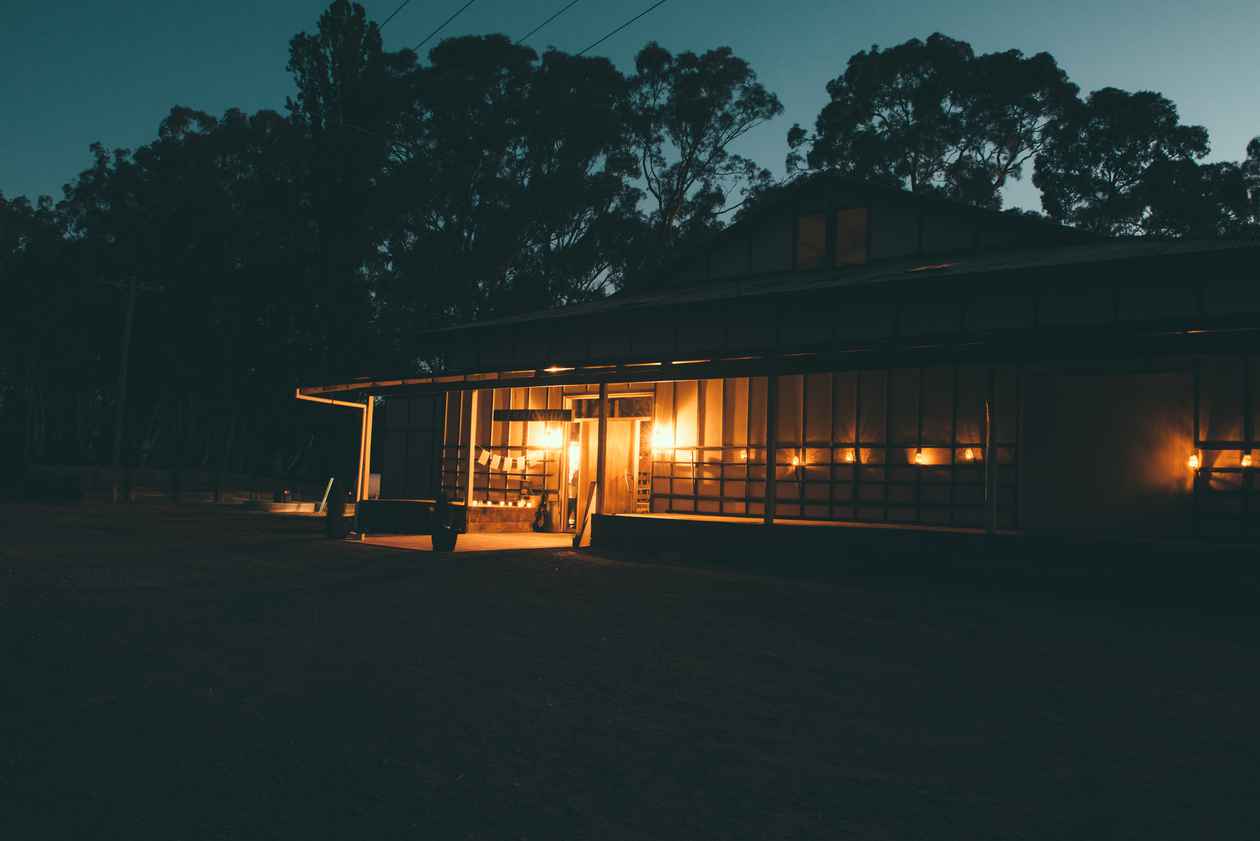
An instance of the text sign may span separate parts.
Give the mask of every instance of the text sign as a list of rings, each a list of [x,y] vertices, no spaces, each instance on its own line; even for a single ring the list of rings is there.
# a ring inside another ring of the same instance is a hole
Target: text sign
[[[572,409],[495,409],[493,413],[493,421],[524,421],[529,422],[534,421],[567,422],[572,421],[573,417]]]

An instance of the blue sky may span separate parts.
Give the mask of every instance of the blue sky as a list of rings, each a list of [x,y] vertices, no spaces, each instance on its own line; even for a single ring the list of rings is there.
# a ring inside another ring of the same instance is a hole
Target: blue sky
[[[1204,0],[1200,3],[1124,0],[974,0],[964,3],[894,0],[827,2],[823,0],[668,0],[663,6],[596,49],[627,70],[637,49],[652,38],[674,51],[728,45],[751,62],[763,82],[784,100],[785,116],[745,138],[739,150],[781,174],[788,128],[795,121],[809,126],[826,99],[824,84],[841,71],[850,54],[874,44],[885,46],[938,31],[970,42],[978,52],[1017,48],[1027,53],[1049,50],[1085,92],[1107,85],[1160,91],[1177,103],[1184,121],[1209,127],[1213,159],[1239,159],[1249,138],[1260,133],[1260,4],[1252,0]],[[181,104],[218,113],[229,107],[282,109],[291,82],[285,69],[288,39],[299,30],[312,30],[325,4],[319,0],[111,2],[4,0],[0,10],[0,186],[6,196],[52,194],[89,163],[88,144],[96,139],[110,147],[134,147],[150,140],[170,105]],[[529,41],[532,46],[579,50],[650,4],[648,0],[583,0]],[[518,38],[568,0],[477,0],[442,35],[501,31]],[[383,30],[387,48],[412,46],[460,5],[463,0],[414,0]],[[1037,208],[1038,195],[1027,179],[1008,192],[1008,203]],[[382,21],[402,0],[376,0],[365,4],[372,18]]]

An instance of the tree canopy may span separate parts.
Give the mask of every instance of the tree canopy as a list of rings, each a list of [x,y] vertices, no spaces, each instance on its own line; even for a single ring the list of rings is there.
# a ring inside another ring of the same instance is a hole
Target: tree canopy
[[[27,459],[102,462],[112,430],[128,288],[137,285],[125,440],[128,462],[299,470],[317,432],[294,405],[292,386],[380,370],[418,370],[432,362],[416,338],[427,328],[575,302],[652,284],[669,259],[727,224],[744,199],[771,191],[771,172],[742,152],[740,140],[784,110],[747,62],[726,47],[676,54],[649,42],[626,73],[603,58],[529,49],[500,34],[448,38],[424,54],[383,49],[379,29],[357,2],[334,0],[308,31],[288,43],[293,90],[282,110],[212,114],[180,104],[170,109],[151,141],[131,151],[91,145],[88,166],[66,186],[61,201],[0,197],[0,416]],[[829,170],[991,208],[1000,208],[1004,188],[1031,170],[1047,216],[1108,234],[1209,237],[1255,235],[1260,229],[1260,137],[1251,142],[1242,161],[1206,163],[1208,132],[1181,123],[1174,104],[1158,93],[1101,89],[1084,98],[1050,54],[977,53],[964,42],[939,34],[857,53],[827,86],[828,100],[809,131],[795,125],[789,133],[789,170]]]
[[[1049,128],[1059,120],[1076,97],[1077,89],[1047,52],[1028,57],[1016,50],[976,56],[970,44],[936,33],[923,42],[916,38],[883,51],[877,46],[850,57],[845,72],[826,84],[829,100],[816,119],[813,133],[795,124],[789,132],[789,171],[803,168],[837,170],[854,177],[890,184],[915,192],[935,194],[981,206],[999,208],[1007,180],[1021,178],[1028,162],[1044,149]]]

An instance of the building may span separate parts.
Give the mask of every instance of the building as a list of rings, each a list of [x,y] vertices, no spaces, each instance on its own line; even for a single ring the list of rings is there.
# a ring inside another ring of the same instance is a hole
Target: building
[[[1260,243],[1109,240],[1019,214],[986,211],[832,176],[804,180],[721,233],[706,249],[677,264],[655,289],[564,308],[452,327],[426,335],[440,364],[435,372],[302,387],[299,397],[347,402],[364,410],[361,496],[373,471],[380,473],[380,511],[407,509],[399,500],[431,499],[440,487],[467,512],[468,528],[529,529],[546,499],[546,528],[581,532],[593,514],[595,535],[653,535],[653,521],[731,524],[876,524],[912,529],[1233,539],[1260,536],[1252,466],[1259,382]],[[377,422],[369,397],[384,397]]]

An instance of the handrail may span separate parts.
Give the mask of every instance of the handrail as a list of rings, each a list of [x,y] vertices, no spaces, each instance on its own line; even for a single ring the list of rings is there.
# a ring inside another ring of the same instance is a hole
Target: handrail
[[[572,546],[576,549],[580,547],[581,540],[593,512],[592,505],[597,483],[596,480],[592,480],[589,486],[587,499],[582,520],[579,524],[579,528],[574,537]]]

